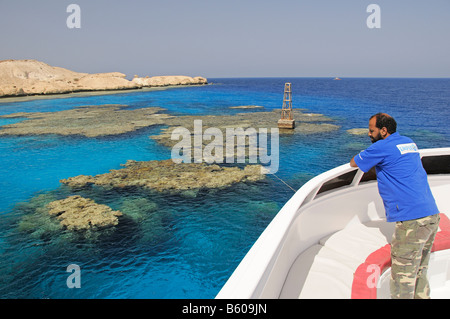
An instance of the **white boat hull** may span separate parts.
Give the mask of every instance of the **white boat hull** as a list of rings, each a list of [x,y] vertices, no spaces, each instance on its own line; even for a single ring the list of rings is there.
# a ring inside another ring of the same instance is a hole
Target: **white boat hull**
[[[261,235],[216,297],[229,299],[278,298],[388,298],[389,272],[389,244],[393,231],[393,223],[385,222],[385,211],[378,192],[376,180],[367,180],[369,175],[346,164],[315,177],[307,183],[288,201]],[[450,212],[450,174],[437,172],[428,176],[431,188],[442,216],[440,234],[436,237],[435,250],[431,259],[429,269],[429,277],[433,297],[450,299],[450,222],[445,214]],[[430,159],[450,157],[450,148],[424,150],[420,154]]]

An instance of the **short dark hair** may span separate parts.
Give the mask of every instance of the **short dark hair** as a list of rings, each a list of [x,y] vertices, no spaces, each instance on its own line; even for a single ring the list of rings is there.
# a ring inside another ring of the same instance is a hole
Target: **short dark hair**
[[[378,113],[369,118],[371,119],[375,117],[376,119],[376,127],[379,129],[383,129],[381,128],[386,127],[388,134],[392,134],[396,132],[397,124],[394,118],[389,115],[385,113]]]

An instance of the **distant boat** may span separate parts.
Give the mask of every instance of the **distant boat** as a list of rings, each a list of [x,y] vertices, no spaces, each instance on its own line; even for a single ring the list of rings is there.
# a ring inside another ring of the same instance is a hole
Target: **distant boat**
[[[334,80],[342,80],[338,77],[335,77]]]

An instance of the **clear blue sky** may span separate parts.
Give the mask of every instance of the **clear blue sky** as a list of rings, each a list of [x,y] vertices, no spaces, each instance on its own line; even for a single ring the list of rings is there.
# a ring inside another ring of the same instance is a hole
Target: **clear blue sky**
[[[450,77],[450,0],[197,0],[129,0],[125,1],[95,0],[0,0],[0,59],[37,59],[52,65],[90,73],[117,71],[125,73],[130,78],[134,75],[183,75],[213,77],[261,77],[266,76],[297,77]],[[81,7],[81,29],[68,29],[66,7],[73,2]],[[369,29],[366,24],[368,5],[374,3],[381,7],[381,29]]]

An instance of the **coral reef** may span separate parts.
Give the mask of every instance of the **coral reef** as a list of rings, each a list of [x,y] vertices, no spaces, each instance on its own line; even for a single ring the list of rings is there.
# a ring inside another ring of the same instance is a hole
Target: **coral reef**
[[[368,129],[366,128],[352,128],[354,129],[350,129],[346,130],[346,132],[352,135],[367,135],[368,131]]]
[[[203,132],[209,128],[217,128],[221,130],[224,137],[227,128],[241,128],[244,130],[251,128],[258,130],[261,128],[267,128],[270,134],[270,128],[276,128],[278,119],[280,115],[278,110],[272,111],[261,111],[241,113],[233,115],[217,115],[195,116],[178,116],[169,118],[165,122],[169,127],[162,130],[160,134],[151,136],[151,138],[155,140],[159,143],[168,147],[173,147],[178,141],[171,138],[173,131],[177,128],[182,127],[187,129],[191,132],[194,132],[194,120],[202,120],[202,126]],[[299,110],[294,110],[293,115],[297,123],[298,123],[294,130],[280,129],[279,134],[293,134],[297,133],[306,134],[312,134],[333,131],[338,129],[338,126],[330,123],[332,119],[320,114],[304,113]],[[203,146],[211,142],[203,140]]]
[[[63,187],[50,192],[32,197],[29,201],[17,204],[13,210],[20,216],[17,222],[17,230],[22,233],[27,233],[31,238],[49,243],[49,239],[52,243],[86,241],[93,242],[102,238],[108,241],[117,233],[126,233],[129,240],[136,240],[147,243],[157,243],[168,239],[166,226],[170,219],[170,213],[166,210],[159,208],[156,202],[140,194],[123,193],[114,195],[103,189],[96,189],[76,195],[72,192],[68,192],[69,188]],[[107,205],[97,203],[101,198],[107,199]],[[113,210],[109,205],[118,206],[119,210]]]
[[[176,164],[172,160],[154,161],[145,161],[141,162],[128,160],[123,169],[112,170],[108,173],[93,176],[81,175],[61,180],[60,182],[73,188],[81,188],[92,184],[106,188],[115,188],[138,187],[155,190],[161,192],[167,191],[172,192],[181,192],[191,190],[219,188],[227,187],[236,183],[250,181],[257,181],[266,177],[261,172],[261,165],[248,165],[242,169],[238,167],[221,167],[218,165],[209,165],[205,163],[182,163]]]
[[[21,205],[20,210],[25,214],[18,224],[20,230],[30,233],[32,237],[42,239],[51,236],[80,236],[86,239],[95,239],[104,234],[113,234],[119,227],[112,227],[120,224],[124,227],[136,227],[141,230],[140,239],[157,243],[165,238],[167,220],[170,213],[160,209],[154,200],[159,196],[171,196],[175,194],[185,198],[199,198],[198,194],[211,194],[216,190],[222,190],[236,184],[243,186],[265,179],[262,165],[222,165],[201,163],[176,163],[171,159],[159,161],[140,161],[128,160],[122,168],[94,176],[80,175],[61,180],[63,193],[56,196],[49,193],[32,198],[28,204]],[[195,121],[201,120],[201,145],[193,143],[194,147],[212,147],[214,134],[207,130],[212,127],[216,133],[225,137],[227,130],[233,129],[236,138],[244,135],[245,147],[258,152],[260,148],[250,148],[255,141],[249,138],[246,130],[253,129],[260,135],[262,129],[266,129],[269,135],[271,127],[277,129],[277,121],[280,115],[279,110],[265,111],[263,107],[254,105],[231,107],[237,109],[243,109],[242,113],[222,115],[178,116],[163,113],[164,109],[157,107],[151,107],[136,109],[128,109],[126,105],[99,105],[79,107],[75,109],[53,112],[17,113],[0,116],[0,118],[25,118],[22,122],[0,126],[0,135],[33,135],[50,134],[83,136],[88,138],[123,134],[154,125],[166,126],[156,135],[150,137],[160,144],[170,148],[180,141],[172,138],[173,131],[179,127],[189,131],[187,138],[194,138],[194,132],[199,134]],[[279,130],[280,135],[297,134],[312,134],[332,131],[338,129],[331,119],[321,114],[309,114],[297,109],[292,112],[297,124],[294,130]],[[263,216],[277,210],[276,205],[267,207],[257,202],[251,210],[261,211]],[[236,142],[233,150],[224,148],[223,157],[228,156],[230,151],[239,156]],[[114,201],[107,200],[109,192],[118,193]],[[119,208],[114,211],[111,207]]]
[[[18,231],[29,233],[31,237],[36,239],[41,238],[45,238],[61,231],[63,227],[59,222],[49,214],[46,205],[57,199],[52,193],[47,193],[38,195],[32,198],[27,202],[20,203],[16,205],[15,210],[20,212],[24,215],[18,223]]]
[[[159,143],[171,147],[178,142],[171,139],[172,131],[179,127],[183,127],[193,132],[194,120],[202,120],[202,125],[204,130],[211,127],[218,128],[224,133],[227,128],[241,128],[245,131],[248,127],[256,129],[263,128],[275,128],[279,115],[279,111],[260,111],[241,113],[230,115],[180,116],[175,116],[163,113],[164,109],[157,107],[151,107],[129,110],[126,105],[98,105],[94,106],[85,106],[74,109],[55,112],[16,113],[0,116],[0,118],[26,118],[26,120],[17,123],[0,126],[0,135],[40,135],[47,134],[70,135],[79,135],[87,137],[93,137],[123,134],[154,125],[165,125],[169,127],[162,130],[160,134],[150,137]],[[294,130],[279,129],[280,134],[311,134],[332,131],[338,129],[338,126],[330,123],[331,119],[321,114],[304,113],[299,110],[294,110],[293,113],[297,124]]]
[[[61,200],[57,200],[49,203],[47,206],[49,215],[54,216],[59,220],[61,225],[65,227],[69,230],[83,230],[100,228],[118,225],[118,219],[117,217],[122,215],[122,212],[118,211],[114,211],[109,207],[105,205],[95,203],[93,200],[82,197],[78,195],[74,195]]]
[[[40,135],[47,134],[70,135],[79,135],[87,137],[95,137],[122,134],[140,129],[148,126],[164,124],[164,121],[172,117],[168,115],[157,113],[164,109],[158,107],[144,108],[132,110],[125,110],[125,105],[102,105],[98,106],[86,106],[78,108],[56,112],[34,113],[17,113],[1,116],[1,118],[16,118],[25,117],[28,119],[18,123],[2,126],[0,130],[0,136],[5,135]]]

